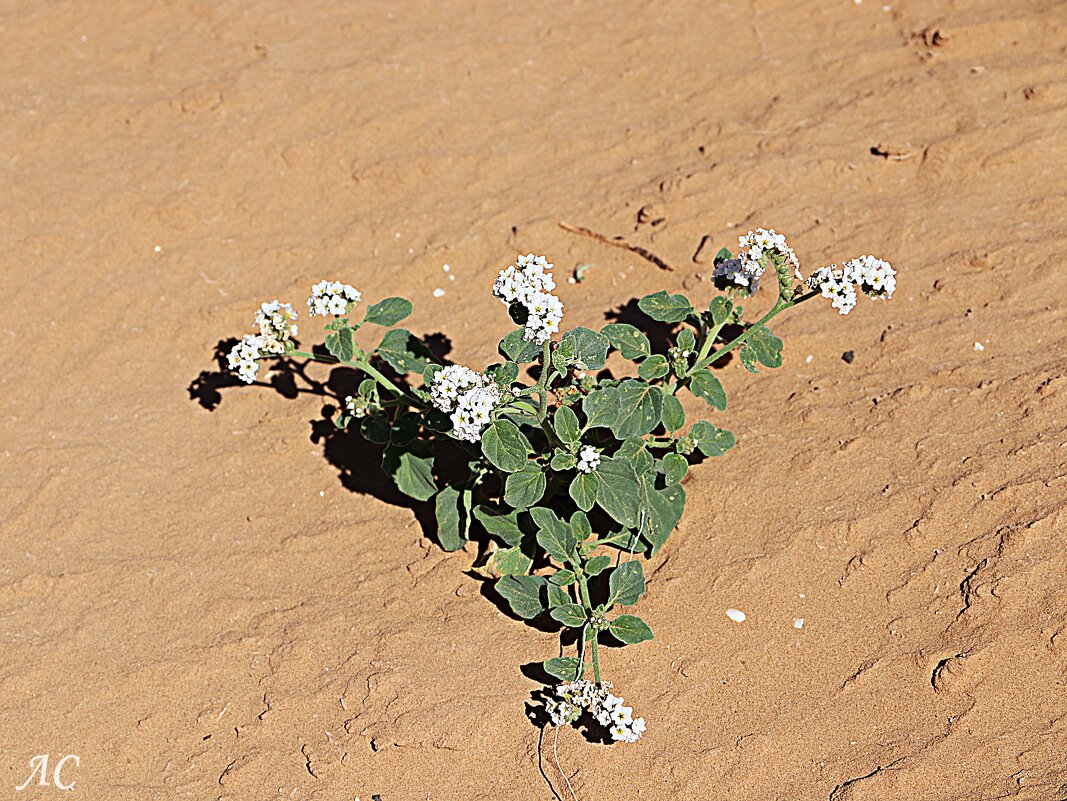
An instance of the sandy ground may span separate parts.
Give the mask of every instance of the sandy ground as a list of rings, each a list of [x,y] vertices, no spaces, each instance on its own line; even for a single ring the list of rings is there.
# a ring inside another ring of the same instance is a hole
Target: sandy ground
[[[468,574],[476,552],[441,553],[360,449],[321,440],[322,394],[197,385],[219,340],[245,333],[260,299],[301,300],[319,277],[344,277],[373,298],[404,293],[417,303],[411,329],[438,337],[454,360],[485,365],[507,323],[487,285],[518,251],[545,252],[562,273],[592,261],[584,282],[561,288],[570,324],[600,325],[633,298],[662,287],[704,298],[709,254],[754,224],[786,231],[808,267],[872,251],[900,269],[898,297],[890,304],[862,303],[848,319],[810,302],[775,328],[787,340],[784,368],[752,377],[734,363],[723,371],[738,448],[690,474],[688,514],[658,561],[642,608],[657,641],[608,654],[609,673],[650,724],[634,747],[603,747],[563,731],[558,753],[580,799],[931,801],[1067,797],[1067,526],[1067,312],[1067,6],[1055,0],[921,2],[917,0],[605,3],[5,2],[1,11],[0,336],[8,359],[0,380],[0,770],[2,798],[54,797],[55,787],[15,792],[35,754],[80,755],[75,794],[86,799],[551,799],[524,704],[537,686],[518,666],[553,655],[554,638],[500,613]],[[558,228],[560,220],[628,238],[669,262],[674,272]],[[748,613],[742,625],[726,619],[728,606]],[[549,759],[543,769],[568,798]]]

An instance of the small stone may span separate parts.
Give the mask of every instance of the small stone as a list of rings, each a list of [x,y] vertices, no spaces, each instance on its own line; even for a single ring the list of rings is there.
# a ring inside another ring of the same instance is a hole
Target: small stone
[[[435,288],[432,293],[434,297],[439,298],[445,296],[445,290],[442,288]]]
[[[799,630],[803,628],[804,622],[804,618],[795,618],[793,624],[794,628]]]
[[[740,623],[746,620],[746,616],[744,612],[734,608],[730,608],[726,610],[727,617],[732,621]]]
[[[985,349],[984,345],[980,342],[975,341],[974,345],[974,349],[977,351],[984,351]]]
[[[850,350],[844,352],[841,357],[843,361],[849,364],[853,363],[855,356],[854,351]]]

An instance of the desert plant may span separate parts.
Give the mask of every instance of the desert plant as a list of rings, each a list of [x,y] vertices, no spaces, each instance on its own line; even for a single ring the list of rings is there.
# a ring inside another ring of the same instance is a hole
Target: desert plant
[[[686,496],[681,482],[693,464],[722,455],[735,444],[734,434],[705,419],[688,424],[680,396],[687,392],[717,412],[726,411],[727,395],[711,366],[736,350],[741,365],[753,372],[782,365],[782,341],[766,327],[775,316],[820,295],[845,315],[855,304],[858,289],[873,297],[892,297],[896,272],[886,263],[868,256],[818,270],[803,282],[796,256],[780,234],[758,228],[740,239],[740,254],[719,251],[711,279],[718,291],[702,309],[685,296],[662,291],[641,298],[637,306],[650,319],[675,326],[666,353],[654,353],[649,338],[634,325],[612,322],[599,331],[575,327],[554,340],[564,313],[547,260],[529,253],[499,273],[493,288],[517,326],[499,342],[500,361],[479,372],[461,365],[441,365],[411,332],[395,326],[411,313],[411,302],[394,296],[371,305],[357,322],[353,317],[362,295],[350,285],[324,281],[314,286],[307,302],[311,316],[327,316],[325,352],[298,350],[293,307],[276,301],[263,304],[255,319],[260,333],[247,336],[229,354],[229,365],[244,381],[255,381],[263,358],[282,357],[347,365],[365,376],[334,420],[340,429],[357,426],[363,437],[384,447],[382,466],[402,493],[435,507],[438,542],[446,551],[461,549],[478,528],[492,541],[484,570],[495,577],[495,589],[517,616],[529,620],[546,616],[575,633],[575,654],[545,659],[543,669],[562,683],[548,691],[545,709],[554,725],[574,723],[587,716],[605,726],[614,741],[635,741],[646,728],[603,679],[600,644],[608,638],[625,645],[651,640],[653,631],[639,616],[618,610],[634,606],[646,590],[642,558],[654,558],[682,517]],[[742,303],[769,273],[777,296],[772,308],[754,322],[746,322]],[[375,347],[365,350],[356,345],[356,332],[374,325],[386,329]],[[462,455],[460,469],[446,475],[439,453],[446,443]],[[421,377],[421,387],[407,383],[411,374]]]

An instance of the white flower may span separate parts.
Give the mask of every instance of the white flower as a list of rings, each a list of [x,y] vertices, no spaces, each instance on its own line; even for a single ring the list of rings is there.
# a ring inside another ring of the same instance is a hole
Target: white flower
[[[891,299],[896,287],[895,271],[890,264],[872,256],[866,255],[846,262],[842,265],[844,279],[859,286],[862,291],[870,297],[875,298]]]
[[[588,710],[595,720],[608,729],[614,741],[635,742],[647,728],[643,718],[633,719],[632,708],[625,706],[622,698],[614,695],[610,692],[612,685],[606,682],[598,687],[590,680],[582,679],[572,683],[559,685],[555,688],[556,698],[547,700],[545,706],[553,725],[562,725],[575,722],[580,716],[582,708]]]
[[[296,323],[297,315],[290,304],[282,303],[276,300],[262,303],[260,309],[256,314],[254,322],[259,328],[262,339],[261,350],[266,353],[277,355],[285,354],[285,343],[298,333]]]
[[[488,383],[485,376],[464,366],[458,365],[450,365],[437,372],[434,376],[431,386],[431,400],[434,406],[443,412],[448,413],[453,412],[457,400],[460,395],[476,387],[484,386]]]
[[[350,285],[335,281],[323,280],[313,286],[311,294],[307,301],[311,316],[340,316],[347,313],[350,305],[361,300],[361,293]]]
[[[749,295],[757,291],[760,278],[768,266],[774,267],[778,264],[789,263],[793,267],[797,280],[801,279],[799,268],[799,261],[793,249],[788,245],[784,236],[771,229],[757,228],[739,237],[740,252],[737,258],[725,261],[716,266],[714,275],[736,285],[747,289]]]
[[[592,446],[585,446],[581,451],[579,455],[579,460],[576,467],[579,472],[586,473],[590,473],[596,470],[600,463],[600,454],[599,450]]]
[[[440,412],[451,413],[453,433],[457,438],[472,442],[479,441],[483,428],[491,422],[491,412],[501,401],[501,388],[486,376],[463,366],[451,365],[435,373],[430,389],[431,401]]]
[[[265,342],[263,336],[250,334],[243,337],[241,341],[232,348],[227,357],[229,369],[236,372],[239,378],[246,383],[251,383],[257,378],[259,367],[258,359],[263,355]]]
[[[516,263],[502,270],[494,283],[493,294],[507,305],[518,304],[526,309],[528,316],[525,328],[524,339],[542,344],[559,330],[563,314],[563,305],[559,298],[550,293],[556,286],[550,271],[553,266],[542,256],[528,254],[517,258]]]
[[[372,405],[370,400],[363,396],[347,396],[345,400],[345,407],[353,417],[358,418],[366,417],[372,411]]]
[[[857,302],[857,287],[871,298],[890,299],[896,287],[895,271],[888,263],[871,256],[864,256],[845,262],[840,269],[836,265],[820,268],[807,279],[806,283],[809,288],[819,290],[822,296],[831,300],[832,307],[838,309],[840,314],[848,314]]]

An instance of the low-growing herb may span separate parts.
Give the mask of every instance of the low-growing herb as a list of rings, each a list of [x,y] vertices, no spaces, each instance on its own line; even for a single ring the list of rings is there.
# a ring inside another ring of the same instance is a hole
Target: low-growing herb
[[[662,549],[682,517],[687,496],[682,481],[694,465],[729,451],[735,436],[718,424],[728,396],[712,366],[733,352],[750,372],[781,366],[783,342],[766,327],[775,316],[820,295],[843,315],[854,307],[858,291],[877,299],[893,296],[896,271],[871,255],[816,270],[804,281],[796,254],[774,230],[757,229],[740,238],[740,254],[719,251],[711,279],[721,293],[695,301],[663,290],[640,299],[638,306],[650,319],[675,326],[672,342],[664,353],[654,353],[647,335],[632,325],[614,322],[597,331],[579,326],[557,336],[564,313],[547,259],[528,253],[500,272],[492,288],[516,326],[499,343],[500,360],[479,371],[466,366],[439,363],[413,333],[395,326],[412,312],[409,300],[386,297],[355,318],[362,294],[350,285],[325,280],[315,285],[308,300],[310,316],[326,316],[325,352],[297,348],[297,312],[280,301],[264,303],[254,319],[260,333],[244,337],[228,355],[229,366],[244,382],[255,382],[264,359],[282,357],[346,365],[364,376],[355,393],[344,398],[335,422],[340,429],[356,427],[367,440],[384,446],[382,466],[402,493],[433,506],[441,548],[457,551],[478,532],[491,541],[486,571],[495,577],[495,590],[518,618],[550,620],[575,633],[574,655],[545,659],[543,669],[560,683],[549,692],[545,708],[553,725],[573,724],[584,717],[605,727],[614,741],[633,742],[646,728],[604,679],[601,643],[638,644],[654,637],[650,625],[630,611],[646,592],[644,561]],[[754,294],[769,274],[777,295],[773,306],[756,321],[747,321],[740,301]],[[464,470],[445,477],[436,460],[437,446],[449,442],[463,454]],[[699,400],[708,418],[688,421],[680,398]],[[366,349],[357,344],[357,334],[373,326],[383,330],[376,344]],[[610,370],[604,369],[611,353],[617,354]]]

